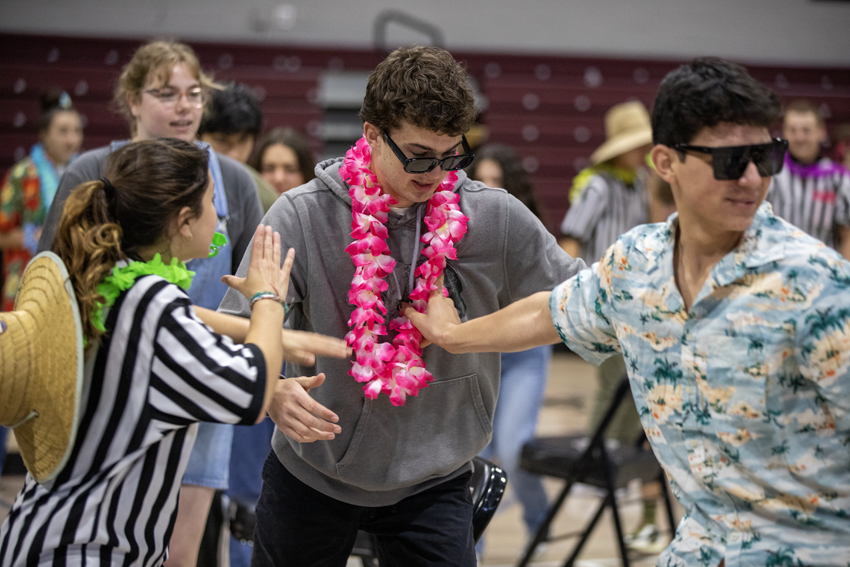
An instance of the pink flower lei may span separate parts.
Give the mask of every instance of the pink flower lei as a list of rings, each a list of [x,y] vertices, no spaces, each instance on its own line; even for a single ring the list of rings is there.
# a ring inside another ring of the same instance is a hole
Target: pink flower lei
[[[404,315],[393,319],[388,326],[398,333],[391,343],[379,341],[379,336],[388,334],[383,318],[387,311],[380,294],[389,288],[384,278],[392,272],[396,263],[386,243],[388,236],[386,225],[390,205],[398,202],[382,190],[374,173],[370,170],[371,150],[364,136],[347,152],[339,175],[350,185],[349,194],[352,199],[352,236],[355,240],[345,250],[352,258],[355,268],[348,300],[355,308],[348,323],[352,330],[344,337],[354,350],[356,358],[348,374],[364,384],[363,389],[367,398],[374,399],[382,392],[388,395],[393,406],[403,406],[408,395],[415,396],[434,379],[422,362],[420,343],[422,335]],[[419,312],[425,312],[430,292],[437,289],[435,283],[446,267],[446,258],[457,259],[455,245],[467,231],[468,217],[462,214],[458,205],[459,196],[452,191],[458,175],[450,171],[429,201],[424,221],[428,231],[420,240],[427,245],[422,251],[428,260],[415,268],[416,284],[410,295],[411,305]]]

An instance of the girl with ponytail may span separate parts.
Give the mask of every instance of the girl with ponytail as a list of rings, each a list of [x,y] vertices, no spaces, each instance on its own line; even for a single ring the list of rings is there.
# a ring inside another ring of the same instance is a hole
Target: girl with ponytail
[[[52,250],[66,263],[78,301],[86,343],[83,398],[70,457],[53,480],[42,485],[29,476],[0,532],[0,565],[5,567],[41,564],[94,565],[161,565],[165,559],[177,511],[179,488],[200,421],[249,425],[264,418],[283,360],[281,333],[294,250],[281,257],[280,236],[262,225],[256,229],[246,278],[225,277],[225,283],[246,296],[253,306],[250,321],[194,308],[186,292],[194,275],[183,262],[210,255],[217,221],[206,152],[191,143],[175,139],[132,142],[110,154],[103,178],[77,186],[66,202]],[[205,321],[236,336],[244,345],[214,331]]]

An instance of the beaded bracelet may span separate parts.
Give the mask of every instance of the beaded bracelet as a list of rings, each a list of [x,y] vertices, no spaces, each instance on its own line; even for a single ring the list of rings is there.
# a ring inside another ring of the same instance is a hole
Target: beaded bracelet
[[[288,310],[288,306],[275,292],[267,291],[262,291],[254,294],[249,300],[249,305],[252,311],[253,310],[254,304],[258,301],[264,299],[272,299],[284,305],[284,315]]]

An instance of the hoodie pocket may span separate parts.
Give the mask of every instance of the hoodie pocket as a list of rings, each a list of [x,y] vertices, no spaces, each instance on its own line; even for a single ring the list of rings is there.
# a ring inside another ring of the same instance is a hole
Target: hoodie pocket
[[[392,407],[386,397],[368,401],[364,405],[349,447],[336,465],[339,480],[367,490],[386,491],[414,485],[450,474],[477,455],[490,440],[492,433],[492,425],[480,392],[477,374],[432,383],[416,397],[409,397],[404,407]]]

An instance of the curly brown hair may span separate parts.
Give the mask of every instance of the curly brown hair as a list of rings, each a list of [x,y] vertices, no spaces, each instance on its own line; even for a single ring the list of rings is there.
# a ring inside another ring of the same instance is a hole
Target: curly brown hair
[[[205,92],[211,89],[222,89],[222,85],[215,83],[212,78],[204,73],[192,48],[185,44],[173,41],[160,40],[150,42],[138,48],[120,75],[113,97],[112,107],[126,118],[131,128],[131,133],[134,137],[137,132],[136,118],[131,113],[128,98],[139,99],[143,90],[151,78],[155,79],[163,85],[169,82],[174,65],[183,64],[192,73]]]
[[[468,83],[466,71],[446,50],[428,46],[395,49],[370,75],[360,115],[364,122],[368,122],[386,132],[398,127],[403,120],[417,127],[448,136],[458,136],[468,132],[477,117],[472,91]]]
[[[96,303],[105,301],[97,290],[97,286],[118,261],[124,259],[142,260],[137,253],[139,249],[153,245],[170,236],[173,221],[183,207],[188,207],[194,215],[201,215],[203,197],[209,182],[207,154],[195,145],[178,139],[165,138],[158,140],[147,140],[127,144],[110,154],[104,176],[111,188],[101,180],[86,182],[72,191],[66,201],[52,249],[67,266],[79,306],[84,334],[90,345],[99,340],[102,334],[92,323],[91,315]]]

